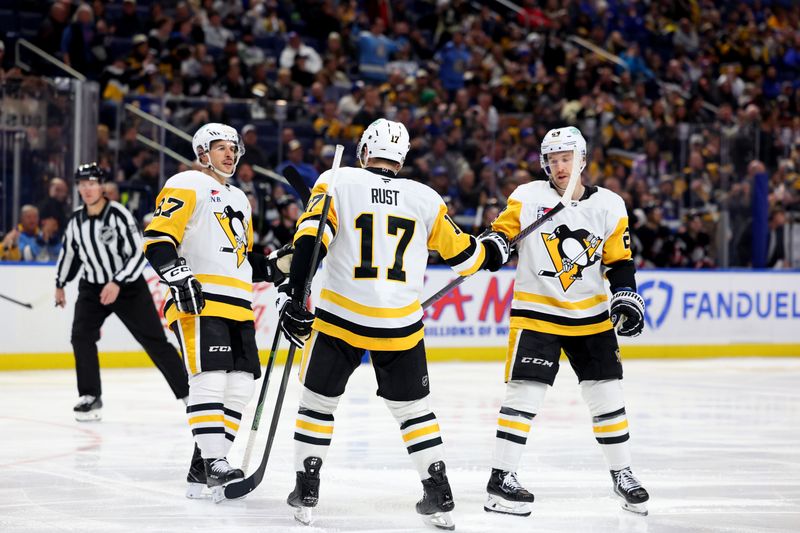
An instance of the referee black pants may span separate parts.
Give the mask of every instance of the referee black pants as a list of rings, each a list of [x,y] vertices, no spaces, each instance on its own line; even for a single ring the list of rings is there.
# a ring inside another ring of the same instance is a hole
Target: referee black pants
[[[134,283],[120,285],[120,292],[115,302],[107,306],[100,304],[100,294],[104,285],[90,283],[81,279],[76,303],[71,337],[76,363],[77,382],[79,395],[100,396],[102,392],[99,367],[97,343],[100,337],[100,329],[106,319],[112,312],[116,314],[133,336],[140,344],[166,379],[176,398],[185,398],[189,391],[187,374],[181,358],[174,346],[168,342],[146,281],[141,275]]]

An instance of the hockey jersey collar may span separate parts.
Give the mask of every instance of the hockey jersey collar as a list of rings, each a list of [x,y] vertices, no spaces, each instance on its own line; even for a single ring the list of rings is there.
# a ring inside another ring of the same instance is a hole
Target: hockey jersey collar
[[[587,199],[598,191],[598,187],[590,185],[584,185],[584,191],[582,195],[577,201],[582,201]],[[552,189],[559,194],[561,194],[556,188],[553,184],[552,181],[548,180],[548,183],[551,189]]]
[[[388,169],[381,168],[375,167],[366,167],[365,170],[369,171],[382,177],[396,178],[396,174],[392,171]]]

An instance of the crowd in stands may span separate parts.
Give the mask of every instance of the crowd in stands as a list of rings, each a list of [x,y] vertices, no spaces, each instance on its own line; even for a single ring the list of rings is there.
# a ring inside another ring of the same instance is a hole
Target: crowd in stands
[[[265,0],[117,1],[88,3],[48,2],[35,43],[100,84],[101,104],[97,159],[113,174],[123,190],[121,197],[141,219],[152,209],[152,195],[162,179],[183,166],[164,160],[136,140],[144,124],[130,114],[118,125],[117,104],[130,101],[190,134],[207,121],[227,122],[240,130],[247,150],[235,178],[253,200],[260,243],[270,248],[290,239],[299,209],[295,196],[259,171],[294,165],[309,185],[330,165],[335,143],[348,147],[345,163],[355,164],[355,144],[364,128],[379,116],[399,120],[408,127],[413,143],[401,175],[427,183],[445,198],[455,219],[468,231],[479,232],[488,225],[517,185],[544,177],[539,164],[538,143],[548,128],[576,124],[590,142],[589,162],[583,179],[621,194],[629,207],[637,262],[644,267],[712,268],[724,261],[731,266],[751,265],[751,200],[754,180],[766,175],[769,182],[769,267],[787,265],[783,236],[788,214],[800,209],[800,5],[789,0],[712,1],[708,0],[523,0],[516,12],[497,3],[460,0],[327,0],[287,1]],[[38,212],[53,213],[56,174],[49,173],[49,195]],[[166,145],[191,158],[189,144],[171,134]],[[8,70],[5,79],[22,74]]]

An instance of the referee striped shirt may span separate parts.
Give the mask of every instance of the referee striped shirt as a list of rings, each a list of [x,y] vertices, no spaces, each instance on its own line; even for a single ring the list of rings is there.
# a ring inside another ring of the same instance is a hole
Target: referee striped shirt
[[[95,216],[89,216],[84,205],[74,212],[67,223],[62,242],[63,246],[58,258],[56,284],[56,288],[62,288],[77,275],[79,268],[83,266],[83,279],[93,284],[105,284],[112,281],[118,284],[126,284],[136,281],[143,272],[146,262],[143,251],[141,234],[134,218],[122,204],[108,200],[101,213]]]

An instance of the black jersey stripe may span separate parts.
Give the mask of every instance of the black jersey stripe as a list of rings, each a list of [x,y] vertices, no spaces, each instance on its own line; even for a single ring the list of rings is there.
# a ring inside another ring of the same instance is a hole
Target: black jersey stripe
[[[539,320],[561,325],[570,326],[579,326],[590,325],[600,323],[608,319],[609,317],[608,311],[604,311],[598,314],[592,316],[580,318],[575,318],[560,316],[531,310],[511,308],[510,317],[519,317]]]
[[[411,335],[417,332],[423,328],[423,324],[422,320],[406,326],[395,328],[384,328],[365,326],[351,322],[340,317],[323,309],[317,308],[316,313],[317,318],[334,326],[339,327],[360,336],[378,338],[403,338]]]

